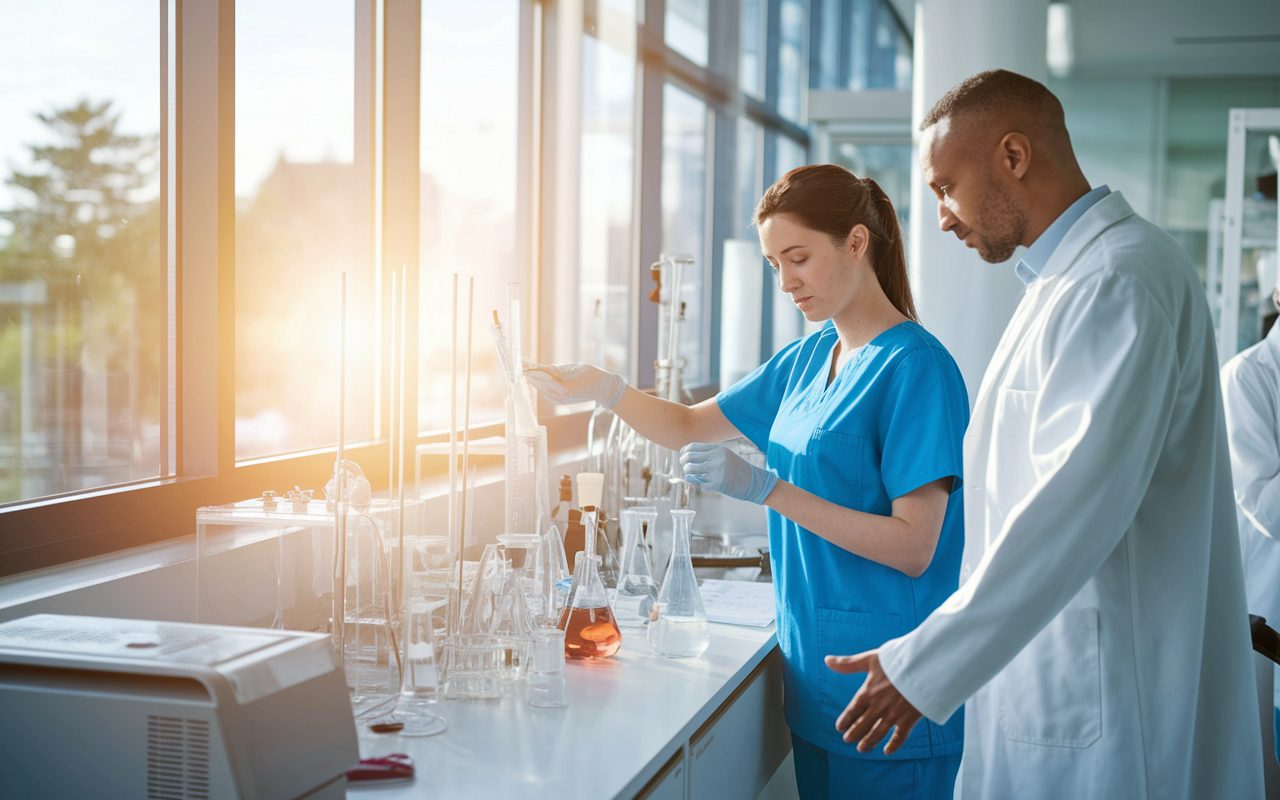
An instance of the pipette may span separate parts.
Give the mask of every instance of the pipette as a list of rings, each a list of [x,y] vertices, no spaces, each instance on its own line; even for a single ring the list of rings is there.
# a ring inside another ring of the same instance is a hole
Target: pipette
[[[511,361],[509,344],[504,327],[500,321],[497,310],[492,310],[493,322],[490,326],[490,331],[494,339],[502,369],[509,385],[513,385],[516,379],[516,375]]]

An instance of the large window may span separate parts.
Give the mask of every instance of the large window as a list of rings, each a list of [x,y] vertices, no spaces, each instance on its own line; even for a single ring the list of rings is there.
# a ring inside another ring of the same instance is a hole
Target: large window
[[[692,61],[699,66],[707,67],[709,51],[709,32],[710,0],[667,0],[665,7],[665,41],[669,47]]]
[[[630,276],[634,265],[633,212],[635,54],[620,52],[606,41],[627,39],[623,36],[607,36],[605,41],[586,34],[583,38],[582,142],[580,170],[578,274],[579,302],[575,317],[577,327],[575,359],[592,363],[614,372],[628,374],[631,309]],[[607,24],[611,17],[602,14],[601,25]]]
[[[694,268],[683,275],[680,295],[683,314],[680,350],[685,362],[683,375],[685,386],[700,386],[703,379],[704,332],[704,274],[706,270],[705,225],[707,169],[707,108],[706,103],[668,83],[664,88],[662,179],[663,252],[674,257],[688,256],[694,259]]]
[[[517,144],[519,9],[517,0],[479,0],[463,4],[441,0],[426,0],[422,3],[420,166],[419,429],[436,430],[449,427],[449,389],[452,273],[461,274],[460,303],[465,303],[466,277],[474,275],[476,324],[473,334],[472,421],[489,421],[502,418],[506,388],[488,326],[494,311],[505,318],[507,282],[523,283],[525,354],[531,355],[529,292],[526,253],[517,252]],[[459,342],[464,335],[465,305],[460,312]]]
[[[781,292],[775,282],[774,289],[766,299],[773,304],[772,323],[772,352],[775,353],[801,336],[805,333],[805,318],[786,293]],[[773,180],[780,178],[792,169],[808,163],[807,155],[804,149],[787,137],[776,134],[774,170]]]
[[[126,0],[112,4],[66,1],[6,4],[3,14],[4,45],[0,50],[0,253],[0,504],[168,475],[173,471],[168,359],[169,323],[169,234],[161,189],[162,161],[170,152],[160,141],[162,113],[162,4],[154,1]]]
[[[802,92],[804,85],[803,60],[804,34],[804,4],[799,0],[780,0],[780,27],[778,61],[778,86],[777,109],[782,116],[794,122],[801,121]]]
[[[811,28],[814,40],[810,65],[810,86],[819,89],[848,89],[853,90],[886,89],[909,90],[912,84],[912,43],[906,26],[888,0],[813,0]]]
[[[762,189],[781,170],[809,158],[804,96],[811,4],[802,0],[736,0],[738,7],[701,0],[603,0],[574,7],[584,19],[564,19],[565,5],[499,0],[472,3],[323,0],[233,3],[123,0],[109,7],[60,0],[7,7],[5,30],[43,31],[41,37],[12,38],[0,54],[0,151],[6,171],[0,198],[0,503],[113,487],[63,500],[13,505],[0,529],[0,573],[29,569],[189,533],[196,508],[301,486],[320,490],[330,471],[338,433],[339,363],[345,363],[345,443],[378,492],[388,486],[391,393],[405,398],[409,447],[448,425],[451,274],[475,278],[471,422],[501,420],[505,388],[487,326],[495,310],[505,324],[508,283],[523,284],[525,354],[590,361],[652,385],[657,332],[648,268],[663,253],[693,257],[682,286],[684,382],[696,397],[713,390],[719,371],[720,297],[726,239],[755,240],[749,218]],[[407,273],[411,293],[400,293],[419,335],[407,343],[409,387],[395,385],[390,369],[392,271]],[[795,333],[789,319],[772,329],[773,297],[759,299],[760,347]],[[345,345],[339,335],[339,275],[346,273]],[[552,422],[556,437],[579,435],[575,419]]]
[[[739,49],[739,84],[742,91],[760,99],[765,95],[767,18],[768,4],[765,0],[741,0],[740,12],[741,20],[741,35]]]
[[[376,368],[374,311],[378,282],[372,259],[372,191],[369,165],[355,163],[355,0],[283,0],[269,3],[240,3],[236,13],[236,374],[236,457],[243,460],[335,445],[337,435],[340,274],[346,271],[346,439],[354,442],[373,438]]]

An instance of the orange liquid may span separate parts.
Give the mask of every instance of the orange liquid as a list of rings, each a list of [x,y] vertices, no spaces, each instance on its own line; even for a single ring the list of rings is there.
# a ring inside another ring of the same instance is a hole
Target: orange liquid
[[[589,658],[605,658],[613,656],[619,650],[621,642],[621,634],[610,609],[607,605],[599,608],[577,608],[567,607],[562,614],[558,627],[565,631],[565,651],[568,658],[584,659]]]

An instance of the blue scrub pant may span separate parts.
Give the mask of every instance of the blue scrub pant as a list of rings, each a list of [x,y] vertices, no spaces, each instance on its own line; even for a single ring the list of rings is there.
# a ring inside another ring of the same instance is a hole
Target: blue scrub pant
[[[1275,738],[1275,754],[1278,762],[1280,762],[1280,708],[1273,709],[1273,726]],[[793,742],[795,737],[793,735]]]
[[[961,753],[910,760],[879,760],[852,758],[830,753],[792,733],[794,761],[799,797],[803,800],[951,800],[961,759]]]

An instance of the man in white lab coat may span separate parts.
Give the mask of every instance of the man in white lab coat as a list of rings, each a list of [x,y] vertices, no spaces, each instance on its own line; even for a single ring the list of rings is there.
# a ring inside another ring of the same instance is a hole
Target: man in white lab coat
[[[994,264],[1029,246],[1016,271],[1028,286],[984,376],[964,444],[966,543],[959,590],[912,632],[868,653],[828,658],[830,668],[869,675],[835,725],[864,749],[874,746],[893,729],[886,750],[897,747],[922,714],[942,723],[966,703],[964,756],[956,793],[961,798],[1261,798],[1261,750],[1249,633],[1214,340],[1207,304],[1192,263],[1176,241],[1135,214],[1120,193],[1090,188],[1073,155],[1060,103],[1043,85],[1013,73],[994,71],[971,77],[944,96],[924,120],[920,151],[924,177],[939,197],[940,224]]]
[[[1230,447],[1248,606],[1250,613],[1264,616],[1272,627],[1280,627],[1280,325],[1274,325],[1264,340],[1236,355],[1221,369],[1227,431]],[[1274,728],[1280,734],[1280,702],[1272,702],[1270,711]],[[1272,302],[1280,309],[1280,280],[1272,293]],[[1280,738],[1278,734],[1276,751],[1280,754]],[[1272,684],[1280,688],[1280,680]]]

